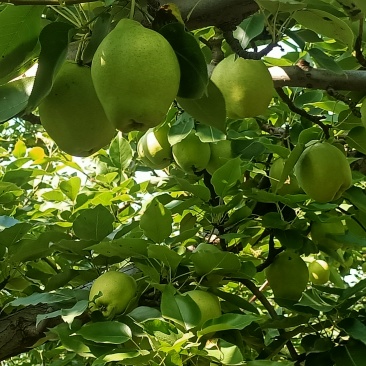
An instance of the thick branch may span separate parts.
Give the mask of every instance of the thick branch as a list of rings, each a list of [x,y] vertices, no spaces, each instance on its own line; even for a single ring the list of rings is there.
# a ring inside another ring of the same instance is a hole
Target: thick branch
[[[366,72],[362,70],[346,70],[340,74],[324,69],[318,69],[312,68],[305,70],[297,66],[292,66],[280,67],[277,66],[268,68],[274,81],[274,85],[276,88],[285,86],[294,87],[299,87],[326,90],[330,88],[336,90],[359,91],[365,91],[366,79]]]
[[[46,328],[53,327],[62,322],[62,318],[52,318],[40,323],[38,327],[36,327],[36,319],[39,314],[55,311],[48,305],[42,304],[40,305],[27,307],[0,319],[0,360],[4,360],[23,352],[27,352],[32,345],[45,335]]]

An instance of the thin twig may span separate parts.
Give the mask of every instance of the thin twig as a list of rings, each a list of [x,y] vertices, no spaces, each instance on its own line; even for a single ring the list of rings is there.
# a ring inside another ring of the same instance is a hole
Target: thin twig
[[[308,113],[304,110],[300,108],[296,107],[292,101],[284,91],[282,88],[276,88],[276,90],[281,99],[287,104],[289,108],[292,112],[296,113],[321,127],[323,131],[326,138],[329,138],[329,132],[330,126],[326,125],[320,120],[324,118],[323,116],[315,116]]]

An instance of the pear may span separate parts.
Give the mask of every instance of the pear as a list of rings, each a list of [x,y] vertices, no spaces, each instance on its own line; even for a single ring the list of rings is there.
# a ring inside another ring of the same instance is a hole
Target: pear
[[[116,132],[115,128],[107,118],[94,89],[91,77],[91,71],[89,67],[85,66],[80,66],[75,63],[67,60],[61,67],[57,75],[50,93],[44,98],[39,106],[39,113],[42,125],[49,135],[55,142],[62,151],[74,156],[85,157],[94,153],[110,143]]]
[[[205,169],[210,159],[211,152],[210,145],[207,143],[202,142],[196,134],[193,129],[185,138],[173,146],[172,149],[173,156],[175,161],[180,168],[187,173],[191,173],[199,172]]]
[[[206,166],[206,170],[212,175],[216,170],[226,163],[229,159],[233,158],[233,154],[230,140],[222,140],[215,143],[210,143],[210,147],[211,151],[210,159],[208,165]]]
[[[272,77],[264,63],[260,60],[252,60],[240,58],[235,55],[230,55],[220,62],[215,68],[212,73],[211,79],[221,91],[225,100],[227,118],[238,119],[258,116],[257,115],[265,114],[274,92]]]
[[[102,41],[94,55],[92,63],[92,78],[98,96],[109,119],[117,129],[126,132],[134,130],[146,131],[162,122],[170,106],[177,94],[179,86],[180,74],[179,64],[174,51],[166,39],[155,31],[145,28],[138,22],[128,19],[122,19],[112,31]]]
[[[140,159],[144,164],[153,169],[161,169],[165,168],[171,164],[172,158],[172,149],[170,144],[168,140],[168,132],[171,126],[165,125],[159,128],[152,128],[147,131],[140,139],[138,143],[137,151]]]

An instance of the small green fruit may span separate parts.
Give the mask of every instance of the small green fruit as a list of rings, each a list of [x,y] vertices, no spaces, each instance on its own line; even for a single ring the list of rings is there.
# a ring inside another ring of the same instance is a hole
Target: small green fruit
[[[195,133],[195,131],[191,131],[185,138],[173,146],[172,149],[173,156],[175,161],[180,168],[187,173],[191,173],[199,172],[206,168],[209,162],[211,153],[210,145],[207,143],[203,143]]]
[[[103,274],[96,279],[93,284],[90,291],[89,298],[90,303],[89,308],[91,312],[99,310],[105,318],[110,319],[123,312],[127,308],[131,301],[136,295],[137,284],[134,278],[124,273],[115,271],[111,271]]]
[[[240,119],[265,114],[274,92],[273,83],[272,78],[267,68],[263,62],[259,60],[252,60],[240,58],[235,55],[230,55],[220,62],[213,71],[211,79],[221,91],[225,100],[227,117],[235,119]]]
[[[314,260],[314,261],[310,263],[308,267],[309,271],[310,281],[314,284],[324,284],[328,282],[330,274],[330,270],[329,266],[327,262],[323,260]]]
[[[270,266],[266,268],[265,273],[270,286],[272,289],[275,297],[281,299],[285,299],[297,301],[301,296],[307,285],[309,278],[309,272],[306,264],[299,255],[290,250],[286,250],[278,255]]]
[[[296,178],[294,174],[290,174],[281,187],[281,188],[277,189],[279,181],[280,181],[285,164],[285,160],[281,158],[277,158],[272,164],[269,171],[269,175],[272,191],[277,193],[280,195],[293,194],[300,193],[301,191]]]
[[[110,143],[116,132],[114,127],[107,118],[95,92],[92,81],[90,68],[85,66],[80,66],[73,62],[66,61],[62,66],[57,75],[50,93],[44,98],[39,106],[39,113],[42,125],[49,135],[63,151],[71,155],[85,157],[94,153]]]
[[[326,142],[317,142],[304,150],[295,166],[295,174],[300,186],[308,196],[316,201],[324,203],[333,201],[339,198],[352,184],[352,175],[350,167],[344,154],[336,147]]]
[[[140,139],[138,143],[137,151],[140,159],[149,167],[153,169],[162,169],[170,165],[172,161],[172,149],[170,144],[168,140],[168,132],[170,128],[169,125],[165,125],[159,128],[152,128],[147,131]]]
[[[144,27],[136,21],[124,18],[117,25],[103,40],[95,53],[92,63],[92,76],[95,89],[109,119],[116,128],[124,132],[135,130],[145,131],[152,127],[156,126],[163,121],[170,106],[177,94],[180,78],[180,70],[177,58],[174,51],[166,39],[158,33]]]
[[[211,175],[219,168],[226,163],[229,159],[233,158],[233,154],[231,145],[231,141],[227,140],[223,140],[215,143],[210,143],[211,153],[209,162],[206,167],[206,169]]]
[[[201,328],[204,323],[210,319],[216,318],[222,315],[221,309],[220,302],[217,296],[208,292],[200,290],[192,290],[182,294],[185,296],[190,296],[193,301],[197,304],[200,310],[201,314],[201,318],[197,328]]]
[[[343,243],[341,241],[337,241],[335,237],[345,235],[346,229],[341,220],[331,222],[313,222],[311,226],[311,237],[314,243],[318,245],[321,249],[324,248],[332,249],[336,250],[343,247]],[[329,235],[335,236],[333,237],[335,238],[327,236]]]

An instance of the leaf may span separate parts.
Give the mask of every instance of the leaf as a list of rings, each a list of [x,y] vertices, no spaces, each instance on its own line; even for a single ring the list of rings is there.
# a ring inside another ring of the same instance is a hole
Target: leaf
[[[151,244],[148,248],[148,257],[156,259],[160,261],[172,270],[175,271],[180,263],[182,259],[182,257],[174,251],[166,246],[165,245],[161,245]]]
[[[181,73],[180,82],[178,93],[178,97],[197,99],[202,97],[206,89],[208,82],[208,75],[206,61],[198,43],[192,34],[186,31],[183,23],[175,22],[162,27],[159,31],[167,40],[175,51],[179,64]]]
[[[101,254],[105,256],[110,257],[116,256],[122,259],[133,258],[147,258],[147,248],[152,243],[144,239],[132,238],[120,238],[114,240],[93,245],[87,248],[88,250],[92,250],[96,253]]]
[[[99,241],[105,238],[109,234],[113,231],[114,216],[110,212],[107,208],[101,205],[99,205],[94,208],[83,210],[80,214],[75,220],[73,224],[73,229],[76,235],[81,239],[91,240],[95,240]]]
[[[336,347],[332,349],[331,356],[334,361],[336,366],[363,366],[365,363],[366,346],[360,342],[354,341],[349,341],[344,345]]]
[[[329,13],[322,10],[314,9],[307,9],[305,10],[300,10],[293,14],[293,18],[304,27],[314,31],[317,33],[330,38],[335,39],[347,45],[349,49],[353,49],[354,41],[354,34],[350,27],[341,19]]]
[[[66,59],[67,52],[70,39],[70,30],[73,26],[68,23],[60,22],[54,22],[47,25],[43,28],[39,37],[39,41],[41,46],[41,51],[38,60],[38,66],[32,92],[29,98],[26,109],[26,113],[33,111],[39,104],[44,97],[48,95],[51,90],[55,76]]]
[[[366,154],[366,143],[365,145],[366,139],[366,131],[365,127],[361,126],[357,126],[357,127],[352,128],[349,132],[346,137],[347,144],[351,147],[364,154]]]
[[[289,0],[255,0],[260,6],[269,11],[273,14],[277,14],[279,12],[287,12],[291,13],[304,8],[306,7],[306,4],[302,3],[297,2],[299,1]]]
[[[198,124],[196,128],[196,134],[200,139],[201,141],[205,143],[216,142],[224,140],[226,136],[223,132],[214,127],[206,125],[202,125]]]
[[[33,226],[29,223],[18,223],[8,228],[5,228],[4,230],[0,232],[0,246],[4,246],[9,247],[23,238],[24,235],[28,232],[29,232],[32,227]]]
[[[194,196],[199,198],[206,202],[210,199],[211,195],[209,190],[206,186],[197,184],[193,184],[189,183],[186,179],[176,177],[175,179],[177,182],[180,188],[185,191],[193,194]]]
[[[172,219],[170,210],[164,207],[155,196],[150,202],[147,206],[145,211],[142,215],[140,221],[140,226],[146,236],[150,239],[157,243],[161,243],[162,242],[169,237],[172,232],[172,225],[173,221]]]
[[[54,303],[58,303],[70,300],[74,297],[63,294],[51,293],[38,293],[36,292],[31,295],[26,297],[20,298],[13,300],[10,304],[15,307],[19,306],[23,306],[36,305],[41,303],[50,304]]]
[[[353,318],[344,318],[346,319],[342,319],[338,324],[338,327],[342,329],[347,333],[354,339],[361,341],[365,346],[366,344],[366,325],[357,319]]]
[[[100,343],[106,343],[119,344],[124,343],[130,339],[131,339],[132,335],[131,329],[126,325],[122,323],[115,321],[103,321],[105,322],[92,323],[88,323],[82,326],[81,329],[76,332],[76,334],[82,336],[84,339]]]
[[[62,181],[60,184],[60,188],[61,190],[70,200],[75,201],[76,198],[79,192],[81,185],[81,180],[79,177],[75,176],[76,177],[72,177],[67,181]]]
[[[219,331],[238,329],[239,330],[243,329],[252,323],[259,320],[259,316],[249,315],[236,314],[232,314],[228,313],[229,314],[224,314],[219,317],[206,321],[202,327],[203,329],[198,332],[198,336],[200,337],[206,334]]]
[[[318,65],[322,68],[327,69],[339,74],[343,74],[344,72],[342,68],[334,61],[334,59],[329,56],[319,48],[312,48],[308,50],[308,51],[310,55]]]
[[[109,155],[115,167],[123,170],[127,168],[130,164],[132,160],[133,156],[133,152],[129,142],[125,139],[121,133],[118,133],[116,137],[112,141],[109,147]]]
[[[17,6],[9,5],[0,12],[0,84],[8,81],[7,76],[11,75],[11,79],[19,75],[13,73],[18,70],[20,66],[33,57],[33,51],[37,43],[39,34],[41,30],[41,15],[45,7],[43,6]]]
[[[206,93],[202,97],[197,99],[193,99],[183,98],[178,97],[177,100],[181,107],[190,115],[196,120],[206,125],[214,127],[219,130],[225,132],[226,128],[226,114],[225,101],[223,96],[221,92],[217,86],[210,80],[208,84]]]
[[[191,131],[194,127],[194,120],[189,114],[185,113],[184,113],[179,116],[177,120],[170,129],[168,135],[168,140],[171,146],[172,146],[178,143],[184,139]]]
[[[218,347],[207,348],[207,345],[204,349],[208,354],[209,356],[214,357],[220,361],[222,365],[232,365],[243,364],[244,359],[242,354],[240,351],[239,347],[222,339],[219,338]]]
[[[0,86],[0,122],[4,122],[9,120],[23,111],[26,106],[33,87],[34,77],[26,77],[8,83]]]
[[[211,178],[212,185],[214,186],[215,191],[219,197],[224,197],[230,188],[234,187],[241,178],[242,177],[241,166],[241,159],[238,157],[228,161],[214,172]]]
[[[263,32],[265,23],[265,18],[263,14],[255,14],[243,20],[241,24],[237,28],[234,32],[235,38],[239,40],[242,48],[244,49],[248,46],[250,41]]]

